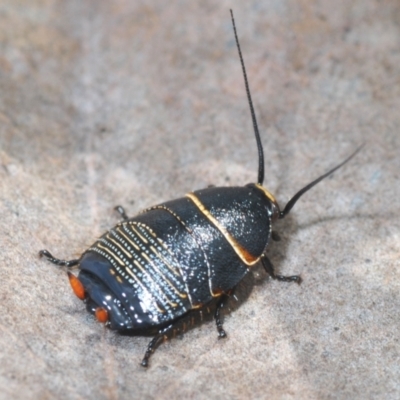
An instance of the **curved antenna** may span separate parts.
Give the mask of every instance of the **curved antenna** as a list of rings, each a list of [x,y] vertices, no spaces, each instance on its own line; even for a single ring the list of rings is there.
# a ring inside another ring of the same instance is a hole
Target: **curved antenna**
[[[300,197],[314,186],[327,177],[332,174],[341,167],[348,162],[364,147],[365,143],[364,143],[354,151],[351,155],[338,165],[326,173],[316,179],[297,192],[289,201],[286,205],[283,211],[279,212],[279,219],[284,218],[288,214]]]
[[[240,60],[241,62],[246,90],[252,119],[254,131],[257,143],[258,151],[258,159],[259,163],[258,170],[258,184],[262,185],[264,180],[264,156],[263,149],[259,132],[256,118],[252,101],[248,81],[244,61],[242,55],[237,33],[233,14],[232,10],[230,10],[233,28],[237,46]]]

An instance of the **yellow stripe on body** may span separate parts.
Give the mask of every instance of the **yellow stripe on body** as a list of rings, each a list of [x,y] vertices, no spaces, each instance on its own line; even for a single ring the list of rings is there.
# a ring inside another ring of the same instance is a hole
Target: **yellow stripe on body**
[[[120,264],[120,265],[125,267],[125,263],[113,252],[107,247],[104,246],[99,243],[95,246],[101,249],[107,253]]]
[[[255,257],[249,253],[246,249],[241,246],[237,241],[227,230],[205,207],[198,197],[193,193],[189,193],[185,196],[190,199],[196,206],[214,226],[218,229],[228,242],[236,253],[240,258],[247,266],[251,266],[255,264],[259,261],[260,257]]]
[[[187,298],[187,295],[185,294],[180,293],[174,285],[165,277],[154,263],[152,259],[145,253],[140,251],[140,255],[144,258],[145,258],[148,263],[152,265],[154,269],[158,272],[159,276],[163,276],[164,279],[168,284],[175,292],[179,297],[183,298]],[[111,242],[115,245],[122,251],[123,251],[128,258],[132,258],[134,256],[125,249],[115,240],[108,234],[106,237],[107,240]],[[168,264],[166,262],[161,256],[159,253],[157,253],[153,246],[150,246],[151,248],[167,266],[168,266],[170,270],[172,267]],[[177,271],[173,271],[175,274],[179,276],[180,275],[175,272]]]
[[[121,265],[128,274],[141,286],[142,290],[148,293],[150,293],[148,289],[146,287],[127,265],[113,252],[108,248],[98,243],[97,247],[104,251],[108,254]],[[165,310],[160,309],[157,303],[158,302],[154,302],[155,305],[158,310],[163,313]],[[143,273],[143,270],[139,263],[135,260],[133,262],[140,268]],[[167,300],[171,305],[176,303],[172,303]],[[156,284],[154,281],[152,283]]]
[[[276,205],[277,205],[277,202],[274,196],[265,188],[261,185],[259,184],[255,184],[256,187],[263,192],[268,199]]]
[[[137,225],[135,222],[130,222],[126,225],[130,225],[129,226],[136,235],[146,244],[148,243],[148,240],[141,235],[134,226]]]
[[[171,302],[168,298],[164,293],[162,289],[163,288],[160,288],[159,284],[152,279],[148,272],[144,269],[143,268],[137,260],[133,260],[133,263],[140,269],[143,274],[146,274],[153,283],[159,290],[163,296],[172,307],[175,307],[179,304]],[[130,271],[131,274],[134,274],[132,273],[134,272]]]
[[[149,264],[151,264],[158,274],[163,277],[163,278],[178,296],[182,298],[187,298],[187,295],[183,293],[180,293],[177,289],[166,277],[159,269],[155,264],[151,258],[146,254],[142,252],[141,255],[142,257],[146,259]]]
[[[153,246],[150,246],[150,249],[156,256],[158,258],[164,263],[173,274],[179,277],[181,277],[181,276],[177,270],[176,269],[176,268],[169,264],[169,263],[162,254],[157,251]]]
[[[160,258],[171,271],[176,275],[182,278],[184,284],[186,289],[186,293],[192,308],[198,308],[193,306],[193,303],[188,286],[185,276],[181,269],[179,262],[176,257],[176,256],[164,242],[149,226],[145,224],[132,221],[131,224],[135,223],[138,227],[139,226],[144,229],[154,237],[158,241],[153,245],[157,245],[157,242],[167,252],[177,265],[177,268],[173,267],[166,259],[163,255],[157,253],[156,249],[150,245],[150,249],[155,253],[159,255]],[[141,212],[141,214],[155,210],[161,210],[170,213],[187,231],[190,235],[193,232],[189,229],[181,218],[174,212],[168,208],[162,205],[151,207]]]
[[[137,282],[144,292],[149,293],[151,293],[149,291],[130,269],[126,267],[125,263],[118,257],[108,248],[98,243],[96,247],[97,247],[105,252],[111,256],[113,260],[116,260],[124,269],[133,279]],[[161,312],[165,312],[166,311],[160,309],[157,304],[156,302],[155,304],[157,309]],[[122,282],[123,281],[117,279],[121,284]],[[119,276],[116,278],[120,278]]]
[[[106,237],[107,240],[111,242],[121,250],[128,258],[132,258],[132,255],[119,243],[113,238],[109,235],[111,234],[107,234]]]
[[[121,229],[116,229],[116,232],[125,238],[125,240],[137,250],[140,250],[139,246],[136,245]],[[122,227],[122,223],[119,227],[117,228]]]

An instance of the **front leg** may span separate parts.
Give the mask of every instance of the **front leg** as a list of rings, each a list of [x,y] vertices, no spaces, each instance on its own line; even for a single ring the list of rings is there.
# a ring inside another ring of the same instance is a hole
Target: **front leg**
[[[290,282],[295,282],[299,284],[300,284],[302,280],[300,276],[300,275],[289,276],[277,275],[274,272],[274,267],[270,260],[265,256],[264,255],[261,259],[262,264],[266,272],[270,275],[272,279],[275,279],[279,281]]]

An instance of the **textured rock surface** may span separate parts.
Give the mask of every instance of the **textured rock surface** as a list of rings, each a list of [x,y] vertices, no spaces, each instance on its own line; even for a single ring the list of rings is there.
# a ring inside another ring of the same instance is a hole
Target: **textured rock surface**
[[[400,398],[399,340],[400,280],[400,184],[400,5],[396,0],[316,1],[302,0],[237,2],[189,2],[68,0],[1,1],[0,7],[0,293],[2,308],[0,316],[0,398],[42,398],[150,399],[155,398],[272,398],[320,399],[377,398]],[[75,258],[100,234],[116,222],[113,205],[124,204],[131,215],[145,207],[208,185],[244,184],[256,180],[256,149],[228,9],[234,8],[266,154],[266,185],[283,205],[296,190],[344,158],[363,141],[368,144],[355,160],[304,197],[286,220],[275,226],[283,240],[271,246],[270,255],[280,273],[302,273],[302,286],[270,282],[262,272],[256,269],[253,289],[247,300],[226,318],[227,340],[218,342],[214,323],[206,323],[159,347],[147,372],[138,366],[149,338],[119,336],[94,322],[71,292],[64,272],[37,258],[38,249],[47,248],[60,258]]]

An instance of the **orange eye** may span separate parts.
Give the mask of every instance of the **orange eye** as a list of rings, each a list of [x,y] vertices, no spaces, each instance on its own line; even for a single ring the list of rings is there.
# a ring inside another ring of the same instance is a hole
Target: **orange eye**
[[[74,293],[79,299],[84,300],[86,295],[84,287],[80,280],[74,275],[72,273],[68,272],[68,276],[70,284]]]
[[[95,316],[97,320],[101,323],[106,323],[108,320],[108,313],[106,309],[105,308],[97,307],[95,311]]]

